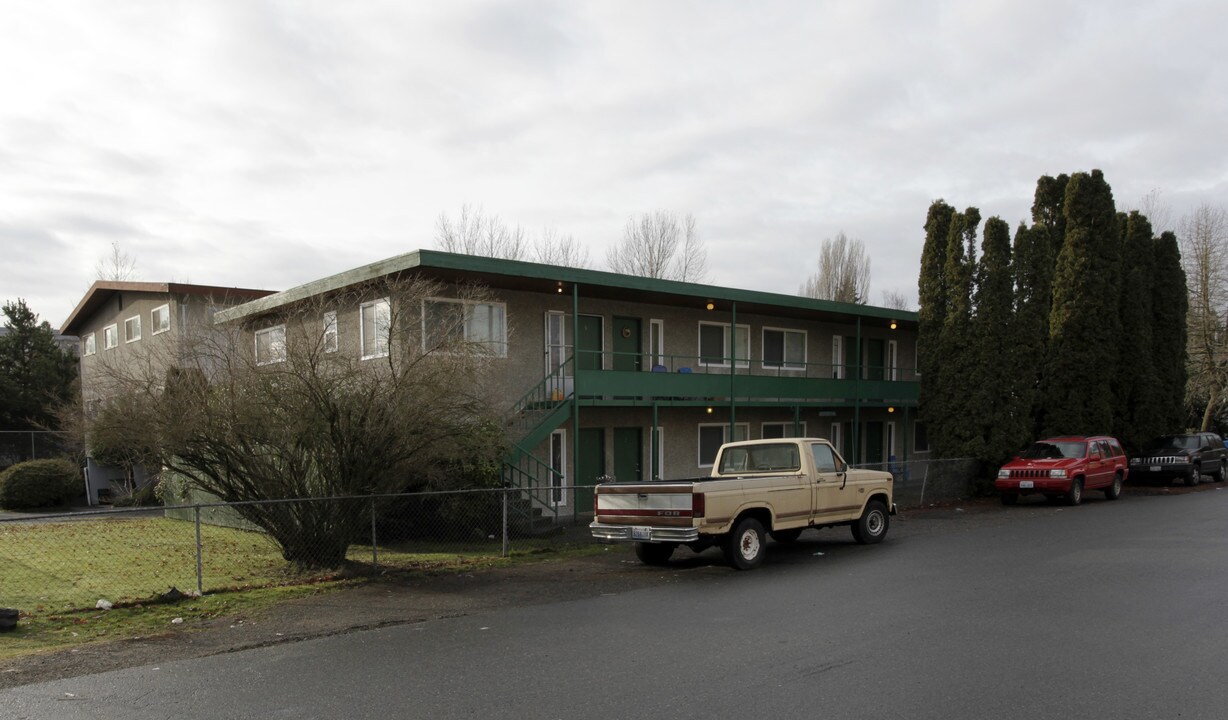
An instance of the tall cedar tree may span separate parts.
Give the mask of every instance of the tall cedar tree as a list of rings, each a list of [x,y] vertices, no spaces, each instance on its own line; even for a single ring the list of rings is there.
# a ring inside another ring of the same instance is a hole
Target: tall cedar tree
[[[1043,386],[1047,407],[1045,415],[1046,434],[1082,434],[1108,432],[1113,425],[1114,405],[1109,381],[1116,369],[1118,314],[1118,286],[1114,281],[1119,274],[1120,236],[1111,189],[1098,169],[1089,173],[1075,173],[1067,184],[1064,210],[1065,236],[1056,266],[1050,324],[1050,343]]]
[[[938,390],[943,393],[944,416],[937,428],[928,428],[931,444],[941,457],[980,457],[983,444],[978,428],[967,419],[981,409],[974,407],[966,388],[979,359],[971,349],[973,342],[972,316],[976,239],[980,216],[979,209],[971,207],[962,212],[953,214],[949,230],[944,274],[948,295],[947,312],[939,339],[942,367]]]
[[[1032,209],[1033,223],[1043,225],[1048,228],[1051,245],[1051,255],[1055,260],[1059,255],[1064,242],[1066,227],[1066,221],[1064,213],[1066,190],[1070,177],[1061,173],[1058,177],[1043,176],[1038,179]]]
[[[1152,291],[1152,357],[1157,396],[1152,411],[1156,425],[1165,433],[1186,426],[1185,393],[1187,378],[1187,317],[1189,301],[1186,276],[1182,263],[1177,237],[1169,230],[1153,241]]]
[[[0,430],[34,430],[52,428],[56,425],[54,409],[70,397],[77,372],[76,358],[56,345],[54,332],[46,320],[40,323],[37,316],[22,299],[3,305],[8,333],[0,338]]]
[[[1019,363],[1018,386],[1019,404],[1024,416],[1025,439],[1037,437],[1042,432],[1043,400],[1040,389],[1044,360],[1047,354],[1055,257],[1052,253],[1053,244],[1049,238],[1050,230],[1046,225],[1038,223],[1029,228],[1021,223],[1015,235],[1013,266],[1016,291],[1013,349]]]
[[[1153,290],[1152,281],[1155,270],[1153,256],[1154,240],[1152,227],[1146,216],[1132,210],[1121,225],[1124,232],[1122,251],[1123,274],[1120,286],[1120,305],[1121,331],[1118,344],[1119,369],[1114,378],[1116,385],[1114,395],[1117,404],[1114,434],[1129,448],[1137,450],[1150,438],[1168,430],[1155,412],[1158,392],[1153,342]]]
[[[1015,338],[1014,317],[1014,292],[1011,262],[1011,241],[1009,224],[997,217],[993,217],[985,222],[981,257],[976,269],[975,310],[972,322],[972,345],[968,349],[977,357],[966,383],[972,411],[964,420],[974,426],[983,443],[980,458],[989,463],[1002,463],[1026,440],[1025,408],[1019,406],[1021,377],[1026,364],[1024,356],[1012,347]]]
[[[946,394],[938,389],[943,383],[942,371],[943,365],[940,344],[940,337],[947,313],[947,293],[944,270],[947,246],[954,208],[939,199],[930,205],[927,217],[919,280],[918,341],[918,370],[924,379],[919,388],[918,414],[920,422],[925,424],[928,437],[941,426],[948,415],[944,406]]]

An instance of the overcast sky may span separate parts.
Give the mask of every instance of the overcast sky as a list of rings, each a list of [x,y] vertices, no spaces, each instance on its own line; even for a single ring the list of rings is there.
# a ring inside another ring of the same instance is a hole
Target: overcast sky
[[[1039,175],[1102,168],[1122,210],[1156,189],[1176,220],[1199,202],[1228,205],[1228,49],[1228,4],[1222,1],[967,2],[415,2],[212,0],[7,1],[0,11],[0,300],[24,299],[57,328],[96,277],[96,266],[116,242],[137,261],[138,280],[282,289],[410,250],[434,247],[435,221],[469,203],[536,237],[547,227],[583,242],[598,269],[631,215],[656,209],[694,214],[716,285],[792,293],[817,266],[820,243],[841,231],[864,242],[872,259],[872,303],[890,289],[915,297],[925,213],[937,197],[1018,223],[1026,217]]]

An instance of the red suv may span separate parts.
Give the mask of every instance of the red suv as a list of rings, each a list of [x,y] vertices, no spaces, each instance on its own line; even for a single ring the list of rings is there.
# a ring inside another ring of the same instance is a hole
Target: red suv
[[[1079,437],[1072,436],[1046,439],[1034,443],[1018,456],[999,470],[995,484],[1005,505],[1014,505],[1019,496],[1038,493],[1052,499],[1063,497],[1068,505],[1079,505],[1085,490],[1102,489],[1107,500],[1114,500],[1119,497],[1129,469],[1126,455],[1117,439],[1105,436]]]

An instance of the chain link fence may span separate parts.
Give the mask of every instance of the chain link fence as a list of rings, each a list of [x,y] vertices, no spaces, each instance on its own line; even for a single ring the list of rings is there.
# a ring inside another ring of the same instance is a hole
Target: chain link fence
[[[49,515],[6,515],[0,518],[0,607],[13,607],[39,615],[95,607],[100,599],[118,605],[155,601],[173,588],[181,592],[203,593],[305,583],[342,576],[485,566],[513,557],[554,551],[593,543],[585,516],[566,523],[539,521],[520,490],[510,489],[190,505],[77,512]]]
[[[70,456],[73,450],[67,433],[49,431],[0,431],[0,472],[19,462],[38,459],[49,459]]]
[[[576,514],[556,514],[522,489],[464,491],[234,503],[214,503],[33,515],[7,514],[0,516],[0,607],[14,607],[40,615],[94,607],[100,599],[119,605],[152,601],[170,590],[205,593],[305,583],[339,576],[486,566],[510,557],[555,551],[591,544],[589,507],[572,507]],[[974,459],[900,462],[858,466],[891,471],[895,478],[895,502],[902,508],[967,496],[977,478],[978,466]],[[592,486],[551,488],[552,497],[592,497]]]

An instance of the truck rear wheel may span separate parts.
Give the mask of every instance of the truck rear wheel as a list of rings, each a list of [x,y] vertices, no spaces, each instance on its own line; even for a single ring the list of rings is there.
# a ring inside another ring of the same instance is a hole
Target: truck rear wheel
[[[635,545],[635,552],[638,559],[645,565],[659,566],[667,564],[673,554],[676,544],[672,543],[659,543],[637,542]]]
[[[881,501],[871,500],[866,506],[861,517],[851,526],[854,539],[858,544],[872,544],[880,542],[884,539],[889,527],[889,516],[886,508]]]
[[[762,524],[753,517],[747,517],[738,522],[731,533],[725,538],[722,547],[726,561],[734,568],[740,570],[747,570],[755,568],[761,564],[764,556],[765,546],[765,534]]]

